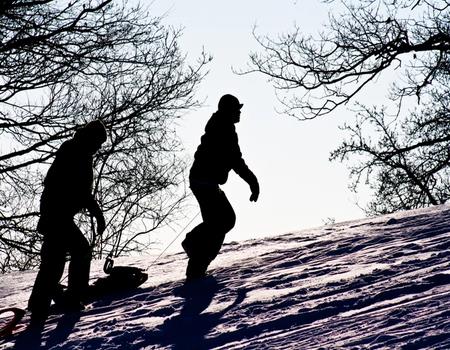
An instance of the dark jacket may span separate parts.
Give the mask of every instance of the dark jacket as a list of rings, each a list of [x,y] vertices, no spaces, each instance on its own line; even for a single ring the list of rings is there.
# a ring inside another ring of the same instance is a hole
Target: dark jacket
[[[82,151],[76,140],[72,139],[63,143],[56,153],[55,159],[49,169],[44,182],[44,190],[41,197],[41,217],[50,214],[73,215],[85,208],[90,208],[95,200],[91,192],[93,180],[93,159],[92,155]]]
[[[201,182],[217,184],[224,184],[227,180],[229,171],[233,170],[251,186],[257,186],[257,180],[255,176],[248,167],[242,157],[238,142],[238,137],[234,125],[228,116],[218,111],[212,115],[205,128],[205,132],[194,156],[194,162],[190,171],[190,178],[191,182]]]

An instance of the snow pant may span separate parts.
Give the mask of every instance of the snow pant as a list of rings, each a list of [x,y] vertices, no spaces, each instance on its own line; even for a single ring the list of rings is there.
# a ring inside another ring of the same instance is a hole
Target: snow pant
[[[187,234],[183,244],[187,249],[190,260],[188,264],[187,277],[191,274],[203,275],[206,270],[210,262],[215,259],[219,252],[223,243],[225,236],[234,226],[236,221],[236,217],[234,211],[225,194],[217,185],[193,185],[191,182],[191,189],[199,204],[203,221],[191,231]]]
[[[73,217],[66,217],[59,215],[53,215],[46,218],[41,218],[39,229],[44,235],[44,238],[40,254],[41,258],[40,266],[28,304],[28,308],[31,312],[31,318],[37,321],[44,321],[48,316],[51,302],[54,297],[58,287],[59,282],[63,274],[67,254],[71,256],[68,271],[68,293],[71,301],[79,304],[86,294],[89,281],[90,265],[92,256],[91,249],[87,240],[78,228],[73,221]]]

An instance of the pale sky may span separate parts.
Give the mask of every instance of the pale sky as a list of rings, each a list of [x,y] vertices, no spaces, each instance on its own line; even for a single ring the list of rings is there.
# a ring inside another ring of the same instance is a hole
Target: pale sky
[[[236,126],[244,159],[259,179],[261,194],[257,203],[249,202],[250,191],[247,184],[234,173],[230,173],[228,183],[222,187],[234,208],[237,216],[236,227],[227,235],[226,242],[280,234],[301,229],[321,226],[327,218],[334,218],[337,222],[364,217],[362,210],[355,204],[358,199],[363,204],[368,200],[361,195],[357,196],[348,190],[349,179],[346,164],[328,161],[329,153],[338,146],[343,136],[336,126],[353,119],[353,114],[343,108],[331,115],[310,121],[302,122],[276,112],[280,105],[276,98],[274,89],[264,76],[257,74],[240,76],[233,73],[231,68],[246,68],[250,51],[261,50],[252,34],[253,27],[257,24],[257,33],[273,36],[293,28],[295,24],[304,32],[317,33],[326,21],[329,8],[317,0],[301,1],[250,0],[242,1],[207,1],[157,0],[149,7],[154,15],[166,14],[163,23],[184,28],[179,44],[190,60],[194,60],[203,48],[214,57],[208,67],[209,73],[201,84],[197,94],[198,98],[205,101],[204,107],[186,114],[180,122],[178,131],[188,155],[192,157],[203,133],[204,126],[212,113],[216,111],[218,99],[225,93],[235,94],[244,105],[241,116],[241,122]],[[154,238],[163,240],[161,245],[175,237],[176,232],[158,232]],[[185,214],[189,219],[199,211],[194,198],[194,210]],[[170,250],[178,250],[181,237]],[[198,217],[190,228],[201,221]]]

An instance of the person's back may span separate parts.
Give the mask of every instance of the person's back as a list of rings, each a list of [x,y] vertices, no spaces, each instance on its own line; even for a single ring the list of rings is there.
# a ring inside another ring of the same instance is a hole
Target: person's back
[[[89,199],[91,194],[91,186],[93,179],[93,174],[92,167],[93,159],[92,155],[80,151],[77,146],[77,142],[72,139],[63,143],[57,152],[54,160],[47,173],[44,183],[44,189],[41,198],[41,213],[57,211],[62,214],[73,215],[86,207],[86,203]]]
[[[234,164],[242,157],[238,143],[238,137],[236,133],[234,124],[229,119],[225,113],[218,111],[212,115],[205,128],[205,132],[201,138],[201,142],[194,156],[194,161],[190,173],[190,179],[209,181],[218,184],[224,184],[227,180],[229,171],[232,169]]]

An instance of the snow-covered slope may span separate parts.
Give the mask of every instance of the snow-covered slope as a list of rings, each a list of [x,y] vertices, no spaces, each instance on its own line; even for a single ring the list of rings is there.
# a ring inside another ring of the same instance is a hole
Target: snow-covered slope
[[[265,239],[225,245],[221,253],[210,268],[211,277],[184,286],[185,255],[177,254],[163,257],[149,269],[149,280],[138,289],[127,293],[117,294],[96,302],[79,316],[53,317],[48,321],[42,339],[43,348],[56,349],[345,349],[450,349],[450,206],[441,206],[428,209],[404,212],[382,217],[342,223]],[[3,306],[25,306],[34,278],[34,272],[1,275],[0,294]],[[116,260],[116,265],[131,265],[147,267],[152,260],[128,259]],[[0,345],[1,350],[13,347],[16,337]],[[93,277],[102,275],[98,267]]]

